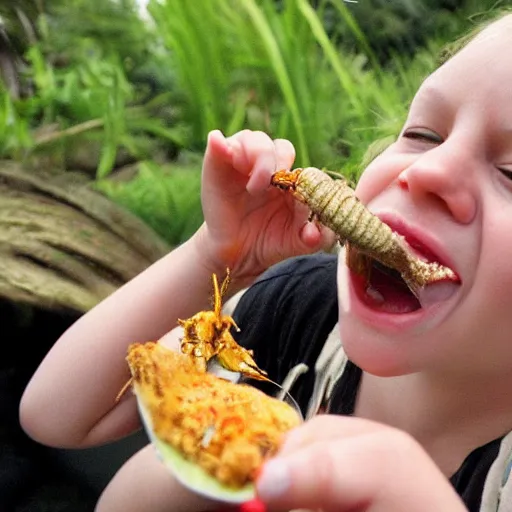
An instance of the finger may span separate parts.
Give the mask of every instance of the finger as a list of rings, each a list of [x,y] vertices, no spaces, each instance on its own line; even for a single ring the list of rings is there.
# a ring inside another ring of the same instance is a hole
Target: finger
[[[274,142],[276,157],[276,170],[290,170],[295,160],[296,154],[294,146],[289,140],[283,139],[275,139]]]
[[[203,192],[207,189],[208,184],[223,183],[223,193],[228,194],[240,194],[240,187],[245,188],[251,193],[258,193],[261,188],[267,188],[268,184],[262,187],[258,179],[254,180],[252,185],[247,181],[247,177],[254,174],[258,177],[261,169],[275,169],[275,150],[273,142],[268,135],[262,132],[244,130],[229,137],[225,138],[219,130],[210,132],[203,166]]]
[[[331,250],[339,239],[339,237],[330,229],[322,225],[320,227],[321,238],[320,245],[322,249],[326,251]]]
[[[228,142],[220,130],[213,130],[208,135],[203,167],[203,171],[208,171],[213,168],[224,167],[231,167],[232,155],[233,151]]]
[[[260,193],[267,190],[270,184],[270,180],[272,175],[276,170],[278,164],[276,148],[273,140],[267,135],[262,132],[252,132],[245,140],[244,148],[246,158],[251,165],[250,176],[246,187],[248,192],[253,195]]]
[[[360,506],[371,501],[375,485],[371,467],[373,454],[369,456],[376,446],[364,436],[348,441],[318,441],[300,449],[285,457],[276,458],[265,465],[257,484],[258,494],[263,501],[279,508],[321,508],[325,510],[358,510]]]
[[[244,130],[232,136],[227,139],[228,143],[232,150],[232,162],[233,166],[237,171],[247,175],[252,174],[258,169],[262,168],[275,169],[276,163],[276,156],[274,144],[271,138],[265,132],[257,131]]]
[[[353,478],[359,476],[358,468],[347,467],[347,463],[353,458],[349,452],[356,449],[356,444],[343,443],[339,441],[317,441],[299,449],[284,457],[279,456],[265,464],[257,482],[258,497],[273,508],[285,510],[292,508],[321,508],[326,511],[335,509],[342,510],[359,510],[355,507],[361,503],[370,493],[367,479],[365,485],[360,481],[355,482],[357,486],[350,487]],[[365,462],[364,458],[358,459],[357,463],[361,464]]]
[[[443,510],[458,511],[465,510],[449,482],[414,440],[405,434],[391,429],[384,429],[379,432],[372,432],[342,440],[317,441],[286,456],[277,457],[266,464],[257,483],[259,497],[274,509],[285,510],[296,508],[321,509],[325,511],[375,512],[389,509],[395,512]]]
[[[255,164],[249,181],[246,187],[250,193],[255,194],[268,189],[270,185],[272,175],[278,170],[285,169],[289,170],[295,159],[295,149],[293,145],[290,141],[283,139],[277,139],[272,141],[273,147],[273,158],[268,157],[262,155]]]
[[[319,250],[323,250],[328,251],[332,249],[337,239],[336,235],[328,228],[315,222],[305,221],[299,228],[299,235],[303,244],[308,248],[309,252],[315,252]]]
[[[238,194],[245,186],[246,182],[246,178],[242,176],[237,176],[233,171],[233,166],[232,162],[234,150],[231,146],[229,142],[218,129],[209,133],[202,170],[202,197],[207,196],[209,188],[221,186],[224,193],[228,194],[233,193]]]
[[[287,455],[307,445],[318,441],[318,433],[321,432],[323,441],[327,441],[332,439],[349,438],[363,434],[379,431],[383,429],[382,424],[368,420],[352,417],[323,414],[324,415],[317,415],[300,426],[292,430],[286,437],[279,452],[279,455]]]

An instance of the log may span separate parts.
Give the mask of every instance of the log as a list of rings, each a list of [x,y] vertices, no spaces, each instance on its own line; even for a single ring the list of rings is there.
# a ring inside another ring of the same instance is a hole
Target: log
[[[46,309],[85,312],[169,251],[170,247],[140,219],[93,189],[90,181],[80,174],[69,172],[50,174],[23,169],[21,165],[10,161],[0,161],[0,297]]]

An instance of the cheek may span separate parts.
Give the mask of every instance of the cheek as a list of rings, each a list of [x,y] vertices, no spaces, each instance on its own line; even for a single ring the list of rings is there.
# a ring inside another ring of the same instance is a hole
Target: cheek
[[[487,211],[484,227],[482,231],[481,250],[480,260],[478,265],[476,290],[481,289],[482,302],[487,301],[494,303],[499,303],[512,313],[512,231],[511,227],[512,211],[512,206],[507,207],[496,204],[494,216]]]
[[[480,265],[481,270],[477,274],[477,280],[475,283],[475,297],[480,305],[483,313],[501,322],[505,322],[512,326],[512,251],[512,240],[507,239],[512,238],[512,234],[505,234],[493,248],[489,247],[487,254],[482,259]]]
[[[369,331],[352,318],[348,317],[340,322],[340,334],[343,341],[343,347],[347,356],[353,363],[364,371],[370,374],[381,377],[389,377],[410,374],[415,369],[411,366],[410,357],[407,350],[403,350],[399,344],[390,343],[388,338],[384,336],[380,336],[373,331]]]
[[[404,157],[393,152],[393,145],[385,151],[371,162],[365,169],[359,178],[356,189],[356,195],[364,204],[368,203],[381,192],[389,186],[407,166],[409,163],[404,161]]]

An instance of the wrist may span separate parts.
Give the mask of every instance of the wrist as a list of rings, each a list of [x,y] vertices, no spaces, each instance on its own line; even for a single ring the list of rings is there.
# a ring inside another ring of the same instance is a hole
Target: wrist
[[[204,222],[191,238],[185,243],[190,244],[191,250],[195,253],[194,257],[204,271],[210,276],[215,273],[220,280],[226,275],[226,271],[229,267],[230,275],[230,284],[227,291],[226,299],[243,289],[247,287],[257,278],[259,274],[248,272],[240,257],[239,250],[236,243],[224,246],[214,239],[206,224]]]

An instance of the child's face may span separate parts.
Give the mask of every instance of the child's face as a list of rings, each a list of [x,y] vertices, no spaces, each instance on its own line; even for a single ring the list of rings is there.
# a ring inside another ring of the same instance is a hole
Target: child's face
[[[398,291],[394,282],[375,271],[368,289],[359,282],[340,257],[339,282],[341,336],[348,355],[365,370],[382,375],[394,375],[420,371],[428,371],[470,374],[491,372],[496,375],[512,368],[512,65],[509,58],[512,47],[512,16],[493,25],[425,81],[413,101],[408,118],[398,139],[366,169],[357,187],[357,194],[370,209],[407,238],[415,238],[420,252],[451,267],[460,277],[460,285],[434,285],[425,292],[425,307],[420,307],[413,297]]]

